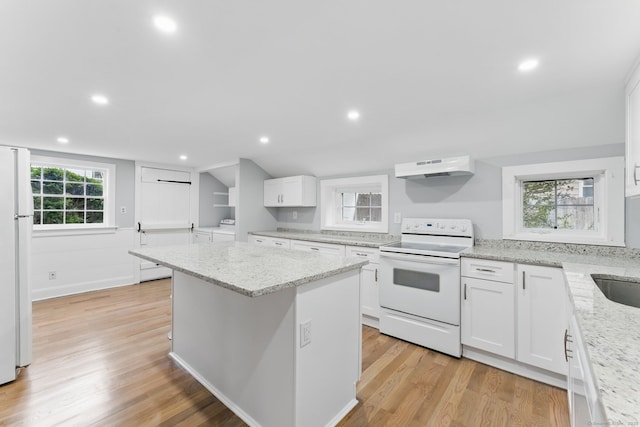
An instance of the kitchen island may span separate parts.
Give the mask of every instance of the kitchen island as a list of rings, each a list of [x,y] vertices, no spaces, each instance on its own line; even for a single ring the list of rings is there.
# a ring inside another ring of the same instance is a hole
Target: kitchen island
[[[354,258],[341,258],[285,249],[260,247],[238,242],[145,248],[129,251],[133,255],[173,269],[172,326],[172,347],[170,356],[190,373],[223,403],[248,424],[258,426],[313,426],[336,425],[356,404],[356,385],[361,369],[361,336],[359,301],[359,270],[367,261]]]

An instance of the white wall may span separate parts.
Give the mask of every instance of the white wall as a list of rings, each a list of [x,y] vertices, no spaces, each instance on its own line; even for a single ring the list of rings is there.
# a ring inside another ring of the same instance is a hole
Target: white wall
[[[131,284],[135,283],[134,266],[134,257],[126,252],[133,247],[136,232],[132,227],[105,234],[70,235],[62,235],[42,237],[34,236],[32,243],[32,295],[34,300],[38,300],[94,290]],[[49,280],[49,272],[56,272],[56,279]]]
[[[502,239],[502,167],[506,166],[624,155],[624,144],[609,144],[600,146],[566,150],[556,150],[475,160],[476,171],[473,176],[440,177],[422,178],[406,180],[394,178],[394,170],[374,171],[357,175],[373,175],[385,173],[390,176],[390,218],[389,233],[400,234],[400,225],[393,223],[394,212],[400,212],[403,217],[466,218],[471,219],[474,224],[477,238]],[[320,207],[317,208],[279,208],[278,217],[278,227],[320,230]],[[628,247],[640,248],[640,200],[627,200],[626,213],[626,243]],[[293,220],[293,211],[297,212],[298,220]],[[348,175],[325,177],[326,178],[344,177]]]
[[[134,228],[135,184],[135,170],[133,161],[36,150],[31,150],[34,155],[74,159],[116,164],[116,230],[106,233],[95,234],[45,233],[34,232],[32,243],[32,298],[37,300],[111,287],[127,285],[135,283],[134,266],[135,258],[126,252],[133,248],[136,235]],[[56,279],[49,279],[49,272],[56,272]],[[121,213],[120,207],[125,207],[125,213]]]
[[[270,230],[277,228],[277,215],[276,208],[264,208],[264,180],[272,178],[267,173],[252,161],[247,159],[240,159],[238,166],[236,177],[237,198],[236,205],[236,241],[247,241],[247,233],[251,231]]]
[[[214,204],[223,204],[228,202],[228,198],[218,195],[214,195],[214,192],[227,192],[230,190],[225,185],[209,173],[204,172],[199,174],[200,185],[199,186],[199,226],[204,227],[218,226],[221,219],[228,218],[234,218],[235,215],[234,208],[222,207],[214,207]]]

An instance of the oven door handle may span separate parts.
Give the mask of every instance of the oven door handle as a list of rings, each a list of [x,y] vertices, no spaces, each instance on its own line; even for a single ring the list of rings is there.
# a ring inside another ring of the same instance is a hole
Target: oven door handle
[[[447,258],[432,256],[427,256],[419,255],[380,251],[380,256],[387,258],[401,260],[418,262],[431,264],[450,265],[454,265],[459,264],[459,258]]]

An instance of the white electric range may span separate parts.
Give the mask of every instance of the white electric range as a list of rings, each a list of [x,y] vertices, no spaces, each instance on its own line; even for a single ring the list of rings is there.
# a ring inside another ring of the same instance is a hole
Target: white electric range
[[[380,246],[380,332],[436,350],[457,357],[461,357],[460,324],[460,253],[474,244],[473,226],[470,220],[459,219],[405,218],[402,223],[401,233],[401,242]]]

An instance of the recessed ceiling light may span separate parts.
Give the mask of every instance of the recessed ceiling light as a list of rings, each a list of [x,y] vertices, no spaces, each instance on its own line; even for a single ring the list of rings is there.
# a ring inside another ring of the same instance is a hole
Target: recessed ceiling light
[[[356,110],[350,110],[347,114],[348,119],[352,121],[356,121],[359,120],[360,116],[360,113]]]
[[[538,67],[539,63],[540,62],[536,59],[527,59],[519,64],[518,66],[518,70],[522,72],[525,72],[530,71]]]
[[[160,31],[167,33],[175,33],[177,29],[177,25],[175,21],[171,18],[167,16],[163,15],[156,15],[153,19],[154,26]]]
[[[66,137],[58,137],[57,140],[58,143],[65,144],[69,143],[69,139]]]
[[[178,157],[182,160],[187,160],[188,157],[185,155],[181,155]]]
[[[265,144],[269,143],[269,138],[267,136],[263,136],[259,138],[259,142],[263,144]]]
[[[91,96],[92,103],[93,102],[98,105],[105,105],[109,104],[109,101],[107,97],[101,94],[95,94]]]

